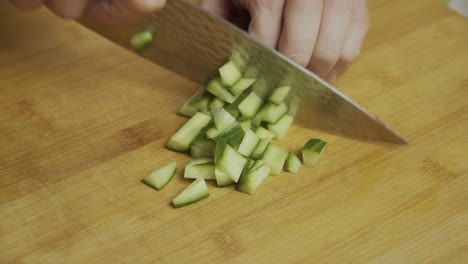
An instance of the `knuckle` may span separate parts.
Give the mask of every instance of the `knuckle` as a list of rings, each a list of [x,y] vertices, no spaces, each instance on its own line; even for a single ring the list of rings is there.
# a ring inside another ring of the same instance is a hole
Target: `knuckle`
[[[308,65],[309,63],[310,57],[305,54],[301,53],[292,53],[290,54],[286,54],[287,58],[288,57],[295,62],[304,67]]]
[[[282,10],[284,6],[285,2],[285,0],[258,0],[254,3],[256,3],[256,7],[260,9],[265,10],[273,11]]]
[[[314,59],[315,63],[323,65],[329,67],[329,66],[333,66],[338,60],[340,56],[340,54],[336,52],[328,51],[318,51],[313,53],[313,61]]]

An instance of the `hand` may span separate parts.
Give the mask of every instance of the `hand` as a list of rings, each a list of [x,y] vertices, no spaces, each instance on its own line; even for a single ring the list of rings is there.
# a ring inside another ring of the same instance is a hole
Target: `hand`
[[[10,2],[18,8],[24,10],[34,9],[44,5],[56,14],[64,18],[75,19],[84,14],[88,17],[102,23],[106,24],[115,25],[129,23],[138,19],[141,15],[149,13],[159,9],[163,7],[166,1],[164,0],[97,0],[88,6],[88,0],[10,0]]]
[[[361,47],[369,26],[369,21],[366,0],[205,0],[202,4],[206,9],[246,29],[266,45],[279,50],[294,61],[310,70],[328,81],[333,82],[347,70],[360,53]]]

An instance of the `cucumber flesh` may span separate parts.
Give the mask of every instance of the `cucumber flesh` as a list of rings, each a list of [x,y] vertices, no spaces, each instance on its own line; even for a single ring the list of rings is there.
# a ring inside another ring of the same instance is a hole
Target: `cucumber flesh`
[[[247,94],[243,93],[242,93],[235,98],[234,102],[231,103],[225,106],[226,111],[236,118],[238,118],[240,114],[239,108],[239,104],[247,97]]]
[[[213,97],[208,104],[208,107],[212,115],[220,108],[225,107],[223,106],[227,103],[226,102],[216,97]]]
[[[249,171],[254,171],[258,169],[264,165],[265,164],[264,160],[256,160],[254,164],[250,167]]]
[[[205,94],[205,90],[199,90],[180,107],[177,112],[178,115],[190,118],[198,112],[199,112],[197,108],[192,105],[192,103],[198,100]]]
[[[225,64],[219,68],[219,72],[222,84],[226,86],[232,86],[238,82],[241,78],[242,74],[238,69],[235,64],[231,61],[230,61]]]
[[[195,158],[191,160],[186,163],[186,166],[191,166],[205,164],[209,163],[213,163],[214,161],[214,159],[209,157],[204,157],[200,158]]]
[[[213,116],[213,118],[216,129],[221,130],[223,131],[231,126],[235,123],[236,123],[236,119],[231,115],[223,108],[219,108],[215,113]]]
[[[263,105],[263,101],[255,92],[251,92],[238,106],[240,113],[244,116],[252,118],[253,117],[257,114],[259,110],[262,106]]]
[[[260,159],[262,156],[266,148],[270,142],[272,140],[269,138],[262,138],[258,144],[257,144],[256,148],[252,154],[251,157],[255,159]]]
[[[213,157],[216,144],[214,140],[201,137],[199,137],[191,144],[190,149],[190,156],[193,158],[209,157]]]
[[[228,103],[230,103],[234,102],[235,98],[227,89],[221,82],[220,78],[218,77],[217,77],[208,82],[206,86],[206,90],[219,99],[220,99]]]
[[[154,32],[153,32],[149,30],[145,30],[147,31],[143,31],[136,34],[131,38],[130,42],[133,48],[137,50],[141,50],[150,45],[153,41],[154,36]]]
[[[230,185],[234,183],[234,182],[227,174],[223,172],[218,168],[216,166],[215,171],[216,182],[218,187],[225,187]]]
[[[160,190],[164,188],[172,179],[177,170],[178,167],[176,162],[172,162],[168,164],[155,171],[149,175],[144,178],[143,181],[150,186],[156,188],[154,189]]]
[[[257,79],[247,78],[241,78],[236,84],[230,88],[230,92],[235,95],[239,95],[240,94],[249,88],[256,80]]]
[[[271,124],[276,124],[288,111],[288,109],[285,103],[282,103],[278,105],[276,105],[273,103],[269,102],[264,105],[265,111],[262,116],[262,120],[267,122]]]
[[[292,116],[288,115],[284,115],[276,124],[268,124],[266,128],[274,134],[274,138],[280,141],[284,140],[288,130],[292,126],[294,119]]]
[[[189,106],[193,107],[199,111],[197,112],[202,112],[206,114],[210,114],[211,112],[209,111],[208,104],[213,97],[210,93],[204,92],[201,96],[200,98],[197,98],[191,102],[190,102]]]
[[[222,139],[224,141],[228,144],[235,149],[238,149],[245,135],[245,133],[238,123],[237,123],[232,126],[224,131],[216,138],[218,141]]]
[[[246,131],[242,141],[239,146],[238,151],[242,156],[248,157],[253,153],[260,140],[259,136],[249,129],[249,130]]]
[[[202,129],[210,123],[211,117],[205,114],[198,112],[185,123],[169,140],[166,145],[166,147],[177,152],[187,152],[190,146],[197,137]]]
[[[215,171],[215,165],[213,161],[209,162],[196,164],[190,164],[190,161],[185,167],[184,174],[184,178],[193,179],[202,178],[206,180],[216,180]]]
[[[275,136],[276,135],[272,132],[268,130],[261,126],[260,126],[256,128],[255,132],[260,138],[264,138],[273,139]]]
[[[241,177],[238,182],[236,186],[236,189],[241,192],[248,193],[246,194],[251,194],[255,193],[255,192],[268,176],[270,172],[270,168],[264,165],[254,171],[249,172]]]
[[[285,167],[286,171],[294,173],[296,173],[299,171],[300,167],[302,164],[300,159],[294,154],[290,152],[286,160]]]
[[[289,153],[289,152],[271,143],[270,143],[265,150],[262,157],[265,162],[265,165],[269,167],[270,169],[270,174],[273,175],[279,175],[281,172],[285,162]]]
[[[252,121],[250,119],[247,119],[243,120],[242,121],[240,120],[238,121],[240,126],[244,129],[244,131],[250,130],[252,125]]]
[[[319,162],[320,158],[324,151],[327,142],[324,141],[320,139],[311,139],[303,146],[302,151],[302,155],[304,164],[308,166],[313,167]]]
[[[237,152],[237,151],[227,144],[226,144],[223,151],[222,155],[218,160],[216,164],[220,170],[229,176],[234,182],[238,181],[244,167],[247,162],[247,159]]]
[[[194,181],[180,193],[175,197],[172,199],[172,203],[176,209],[184,206],[189,205],[209,197],[209,193],[206,184],[205,180],[202,178],[198,178]]]
[[[278,105],[284,102],[284,101],[290,92],[291,88],[290,86],[281,86],[273,91],[270,96],[268,100],[273,103],[277,105]]]

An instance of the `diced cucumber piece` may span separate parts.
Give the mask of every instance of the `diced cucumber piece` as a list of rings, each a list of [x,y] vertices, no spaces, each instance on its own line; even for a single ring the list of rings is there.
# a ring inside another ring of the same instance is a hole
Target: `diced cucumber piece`
[[[212,115],[220,108],[225,107],[223,106],[227,103],[226,102],[216,97],[213,97],[208,104],[208,107]]]
[[[200,158],[194,158],[186,163],[186,166],[191,166],[205,164],[210,163],[214,163],[214,159],[211,157],[204,157]]]
[[[274,134],[274,138],[278,140],[283,141],[290,127],[292,126],[294,118],[292,116],[288,115],[284,115],[276,124],[268,124],[267,127],[269,131],[270,131]]]
[[[190,149],[190,156],[193,158],[209,157],[213,157],[216,144],[214,140],[202,137],[199,137],[191,144]]]
[[[174,198],[173,197],[172,202],[175,208],[179,208],[188,205],[192,204],[208,197],[209,197],[209,193],[204,179],[200,177],[201,178],[198,178],[194,181],[186,188]]]
[[[250,87],[256,80],[257,79],[249,78],[241,78],[236,84],[230,88],[230,92],[235,95],[239,95],[240,94]]]
[[[286,160],[285,167],[286,171],[296,173],[299,171],[300,167],[302,164],[300,159],[294,154],[290,152]]]
[[[177,114],[185,117],[190,118],[198,112],[199,112],[197,108],[191,105],[191,103],[197,100],[202,97],[205,92],[204,90],[200,90],[198,91],[178,109]]]
[[[264,160],[256,160],[253,165],[249,168],[249,171],[254,171],[258,169],[265,164]]]
[[[256,128],[255,132],[261,139],[266,138],[273,139],[275,135],[274,133],[261,126],[260,126]]]
[[[155,171],[149,175],[145,177],[144,177],[143,181],[150,186],[156,188],[154,189],[160,190],[164,188],[172,179],[177,170],[178,167],[176,162],[172,162],[168,164]]]
[[[211,117],[205,114],[198,112],[185,123],[169,140],[166,145],[166,147],[172,150],[179,152],[187,152],[189,148],[192,143],[197,137],[201,130],[210,123]]]
[[[210,93],[206,92],[205,92],[198,98],[196,98],[190,102],[189,106],[191,106],[195,108],[200,112],[202,112],[206,114],[210,114],[211,112],[209,111],[208,104],[213,97]]]
[[[234,102],[225,106],[226,111],[236,118],[239,117],[240,113],[238,106],[247,96],[247,94],[243,93],[239,95],[238,95],[234,101]]]
[[[237,190],[248,194],[252,194],[255,192],[268,176],[270,172],[270,168],[264,165],[257,169],[253,170],[242,176],[236,186]]]
[[[262,106],[263,105],[263,101],[255,92],[251,92],[238,106],[240,113],[244,116],[252,118],[253,117],[257,114],[259,110]]]
[[[260,140],[259,136],[249,129],[245,133],[245,135],[239,147],[238,152],[242,155],[246,157],[249,157],[253,152],[258,144]]]
[[[260,141],[256,147],[256,148],[252,154],[251,157],[255,159],[260,159],[262,156],[266,148],[267,147],[271,140],[270,138],[264,138],[260,140]]]
[[[130,42],[133,48],[137,50],[141,50],[148,46],[153,42],[154,32],[150,30],[146,30],[136,34],[131,38]]]
[[[269,167],[270,169],[270,174],[273,175],[279,175],[281,172],[285,162],[289,153],[289,152],[271,143],[269,143],[263,154],[263,160],[265,161],[265,165]]]
[[[228,103],[230,103],[234,102],[235,98],[227,89],[221,82],[220,78],[218,77],[217,77],[208,82],[206,86],[206,90],[218,98]]]
[[[252,168],[256,161],[253,159],[248,159],[248,160],[244,168],[245,173],[246,173]]]
[[[219,72],[221,79],[222,84],[226,86],[232,86],[238,82],[241,78],[242,74],[236,66],[232,61],[230,61],[225,64],[219,68]]]
[[[234,182],[238,181],[244,167],[248,160],[245,158],[229,145],[225,144],[224,150],[220,158],[218,159],[216,164],[219,169],[230,177]]]
[[[281,86],[273,91],[270,96],[269,99],[269,101],[277,105],[279,105],[284,102],[284,101],[287,97],[291,89],[291,87],[289,86]]]
[[[236,123],[236,119],[231,115],[223,108],[219,108],[215,113],[213,116],[214,123],[216,127],[216,129],[223,131],[231,126]]]
[[[252,125],[255,126],[260,126],[263,120],[263,117],[266,112],[267,109],[266,109],[264,105],[255,116],[252,120]]]
[[[245,135],[245,133],[238,123],[237,123],[232,126],[221,133],[216,139],[219,141],[221,139],[235,149],[238,149]]]
[[[276,104],[269,102],[264,105],[265,111],[262,116],[262,120],[272,124],[276,124],[287,112],[288,111],[287,107],[285,103],[282,103],[278,105],[274,105]]]
[[[252,120],[250,119],[239,120],[241,119],[238,120],[240,126],[244,129],[244,131],[250,130],[252,125]]]
[[[184,172],[184,178],[193,179],[202,178],[206,180],[214,180],[216,179],[215,174],[215,165],[212,158],[211,160],[210,160],[202,158],[200,159],[196,159],[191,161],[186,164]]]
[[[320,159],[321,155],[322,155],[327,142],[324,141],[320,139],[311,139],[303,146],[302,151],[302,155],[304,164],[308,166],[313,167],[317,164]]]
[[[225,187],[234,183],[234,182],[227,174],[223,172],[218,168],[216,166],[215,170],[215,173],[217,185],[219,187]]]

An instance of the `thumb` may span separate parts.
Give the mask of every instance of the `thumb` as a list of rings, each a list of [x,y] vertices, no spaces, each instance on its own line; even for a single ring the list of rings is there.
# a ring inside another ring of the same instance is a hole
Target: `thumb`
[[[90,19],[102,24],[115,25],[119,25],[131,23],[137,21],[140,16],[161,9],[165,4],[166,0],[101,0],[97,0],[88,7],[85,15]]]

